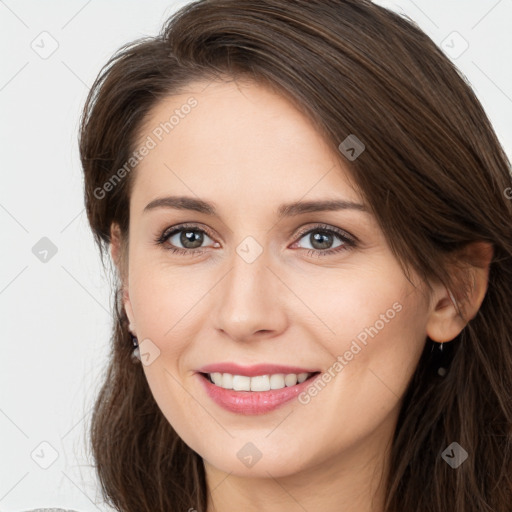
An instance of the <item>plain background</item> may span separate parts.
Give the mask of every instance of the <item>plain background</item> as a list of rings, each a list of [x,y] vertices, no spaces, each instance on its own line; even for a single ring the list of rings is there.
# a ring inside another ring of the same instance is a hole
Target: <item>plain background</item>
[[[77,150],[77,129],[81,106],[98,71],[116,49],[130,40],[158,33],[166,17],[188,1],[154,0],[150,2],[120,1],[28,1],[0,0],[0,36],[3,63],[0,70],[0,129],[1,151],[0,224],[2,233],[0,278],[1,344],[0,375],[0,512],[20,511],[40,507],[60,507],[92,512],[110,510],[103,502],[86,448],[87,428],[91,409],[105,367],[111,326],[111,289],[89,230],[83,206],[83,185]],[[407,14],[446,51],[471,83],[488,114],[507,153],[512,158],[512,3],[508,0],[409,0],[391,1],[378,0],[381,4]]]

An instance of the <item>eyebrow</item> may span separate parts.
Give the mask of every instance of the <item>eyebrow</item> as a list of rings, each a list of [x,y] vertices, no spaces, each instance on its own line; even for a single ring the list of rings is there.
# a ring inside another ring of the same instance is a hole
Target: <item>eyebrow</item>
[[[350,209],[369,213],[367,209],[363,204],[345,200],[317,200],[315,201],[299,201],[280,205],[278,209],[278,218],[296,216],[301,214],[322,211],[337,211]],[[212,204],[200,199],[184,196],[169,196],[156,199],[147,204],[143,211],[144,213],[159,208],[168,208],[182,210],[190,210],[213,216],[217,215],[217,211]]]

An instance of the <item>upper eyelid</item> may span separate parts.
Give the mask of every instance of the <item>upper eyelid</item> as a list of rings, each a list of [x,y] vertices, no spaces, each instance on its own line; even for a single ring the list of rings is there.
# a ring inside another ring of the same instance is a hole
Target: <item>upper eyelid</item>
[[[215,238],[208,228],[206,228],[199,224],[190,223],[185,223],[179,225],[170,227],[165,229],[162,233],[161,238],[168,238],[173,235],[182,231],[188,229],[199,231],[204,231],[211,239]]]
[[[341,228],[339,228],[325,224],[320,223],[312,226],[306,227],[298,232],[295,236],[301,237],[307,234],[312,231],[318,230],[319,231],[323,230],[333,232],[339,236],[343,236],[352,240],[356,241],[357,239],[356,237],[345,230]]]

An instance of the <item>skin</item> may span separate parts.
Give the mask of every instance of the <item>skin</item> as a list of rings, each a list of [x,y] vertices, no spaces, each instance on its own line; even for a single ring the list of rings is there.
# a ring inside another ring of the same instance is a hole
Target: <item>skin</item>
[[[387,474],[389,448],[404,393],[420,357],[427,335],[437,341],[450,341],[467,323],[458,317],[446,287],[435,283],[431,295],[413,273],[412,284],[406,279],[374,217],[366,211],[350,210],[310,212],[279,220],[276,213],[281,203],[326,199],[342,199],[365,205],[341,156],[332,151],[307,118],[283,96],[253,82],[192,83],[183,92],[159,102],[141,128],[141,141],[193,96],[199,104],[137,165],[130,205],[129,245],[124,259],[118,226],[112,225],[112,255],[122,275],[126,310],[134,333],[140,341],[148,339],[160,352],[151,364],[142,367],[159,408],[183,440],[204,459],[209,491],[208,512],[219,511],[383,511],[383,488],[379,483]],[[245,365],[266,362],[327,370],[365,327],[371,326],[397,302],[402,308],[306,406],[295,400],[268,414],[252,416],[231,413],[219,407],[205,394],[195,370],[208,363],[230,361]],[[167,228],[186,222],[207,230],[201,255],[176,254],[164,248],[172,245],[184,249],[178,234],[161,246],[154,242]],[[332,247],[345,246],[339,253],[323,254],[307,232],[320,223],[345,231],[359,240],[353,248],[333,234]],[[172,195],[199,198],[215,205],[217,215],[170,208],[144,209],[154,199]],[[473,317],[485,295],[488,275],[486,265],[473,271],[474,285],[467,311]],[[236,248],[248,236],[252,236],[264,251],[250,264],[237,254]],[[249,469],[236,454],[249,441],[262,453],[261,459]]]

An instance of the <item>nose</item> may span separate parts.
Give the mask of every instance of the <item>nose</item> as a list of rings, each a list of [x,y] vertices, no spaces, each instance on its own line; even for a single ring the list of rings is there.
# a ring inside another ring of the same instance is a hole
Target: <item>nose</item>
[[[234,253],[230,270],[218,285],[213,316],[215,328],[235,341],[248,341],[259,339],[276,337],[286,329],[287,325],[286,302],[286,287],[269,267],[269,262],[264,251],[255,261],[250,263]]]

